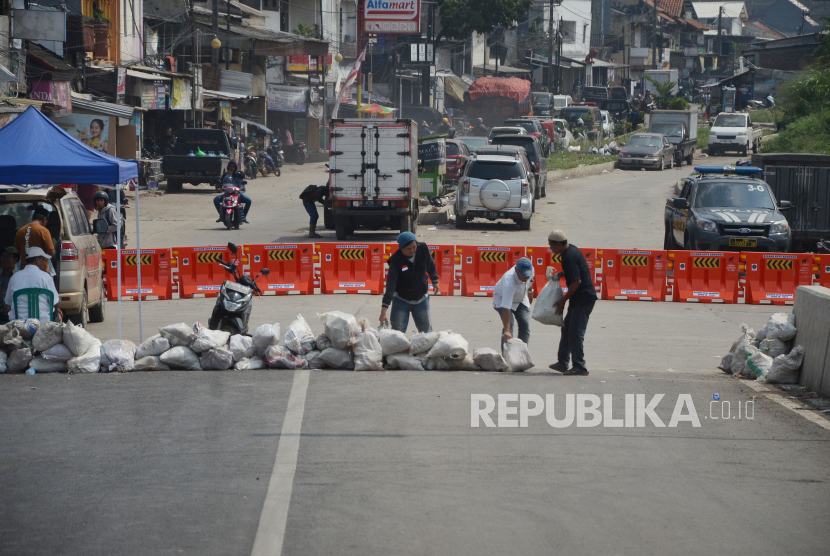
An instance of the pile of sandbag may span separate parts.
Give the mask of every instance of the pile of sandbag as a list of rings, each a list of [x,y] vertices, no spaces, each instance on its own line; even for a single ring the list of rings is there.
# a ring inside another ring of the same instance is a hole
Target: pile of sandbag
[[[65,324],[54,322],[40,323],[36,318],[25,321],[12,321],[0,326],[0,373],[16,373],[85,372],[98,372],[100,368],[101,350],[101,343],[81,327],[76,327],[71,323]]]
[[[794,314],[776,313],[771,316],[766,325],[757,332],[742,323],[742,334],[733,344],[728,354],[723,357],[718,368],[734,376],[766,381],[771,383],[794,384],[798,382],[804,351],[802,346],[791,346],[797,333]]]

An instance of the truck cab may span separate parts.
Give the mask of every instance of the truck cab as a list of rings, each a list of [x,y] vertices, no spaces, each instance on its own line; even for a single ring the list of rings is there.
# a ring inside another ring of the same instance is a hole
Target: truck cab
[[[647,116],[647,124],[650,133],[657,133],[666,137],[675,148],[675,164],[681,167],[684,160],[687,164],[692,165],[697,146],[697,110],[655,110]]]
[[[723,112],[718,114],[710,130],[708,145],[709,154],[714,155],[728,151],[735,151],[745,156],[751,148],[755,154],[759,150],[762,133],[760,128],[754,126],[748,113],[729,113]]]

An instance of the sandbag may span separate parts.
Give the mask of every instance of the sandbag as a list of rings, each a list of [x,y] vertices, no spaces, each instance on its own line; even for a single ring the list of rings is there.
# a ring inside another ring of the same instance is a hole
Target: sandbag
[[[438,339],[428,353],[428,358],[434,358],[465,359],[469,348],[468,343],[462,336],[451,331],[444,331],[439,333]]]
[[[383,353],[384,357],[395,354],[408,352],[410,345],[410,341],[403,332],[386,328],[383,328],[378,331],[379,336],[378,337]]]
[[[423,371],[425,370],[418,358],[407,353],[398,353],[396,354],[392,354],[386,357],[386,368],[392,370],[397,369],[404,370]]]
[[[521,340],[517,338],[511,338],[505,342],[502,350],[504,359],[512,372],[520,372],[532,368],[534,365],[532,361],[526,344]]]
[[[160,358],[161,362],[174,370],[202,370],[198,355],[188,347],[182,346],[175,346],[161,355]]]
[[[410,339],[410,344],[409,355],[417,355],[422,353],[429,352],[438,340],[439,336],[439,332],[429,332],[427,333],[421,333],[413,335]]]
[[[306,367],[312,369],[322,369],[326,367],[325,363],[320,356],[321,356],[321,351],[317,350],[313,350],[308,352],[305,356],[303,356],[307,363]]]
[[[354,368],[354,358],[351,352],[346,350],[343,350],[333,347],[322,350],[320,357],[327,367],[333,369],[345,370]]]
[[[7,373],[12,374],[22,373],[27,369],[32,358],[32,353],[30,348],[21,348],[15,350],[10,353],[7,362]]]
[[[133,371],[169,371],[170,369],[167,365],[162,362],[160,356],[145,356],[135,360]]]
[[[323,333],[316,337],[315,344],[317,350],[322,351],[330,347],[333,347],[331,340]]]
[[[249,358],[243,358],[238,361],[234,367],[234,369],[239,370],[256,370],[265,369],[266,367],[265,361],[261,358],[257,356],[253,356]]]
[[[197,321],[193,326],[193,339],[189,347],[198,354],[217,348],[223,347],[227,345],[230,336],[230,332],[219,330],[212,330],[204,326]]]
[[[146,357],[159,356],[171,347],[169,340],[159,334],[152,336],[140,344],[136,350],[135,359],[137,360]]]
[[[39,373],[66,372],[67,370],[67,363],[62,361],[53,361],[47,360],[40,356],[36,356],[29,362],[29,367],[34,368]]]
[[[315,337],[310,327],[302,315],[298,314],[296,319],[287,327],[284,339],[286,347],[295,354],[300,355],[304,355],[315,349]]]
[[[507,371],[509,368],[502,355],[492,348],[480,348],[473,351],[473,362],[477,365],[484,371],[492,372],[497,371]]]
[[[275,345],[279,344],[280,334],[280,327],[279,322],[275,324],[264,324],[256,328],[252,337],[253,345],[255,346],[257,355],[262,357],[266,349],[271,345]]]
[[[357,344],[354,347],[354,365],[355,371],[379,371],[383,370],[383,354],[381,346],[376,335],[368,325],[368,321],[362,318],[361,323],[363,330],[359,335]]]
[[[731,352],[721,358],[721,363],[716,367],[727,373],[731,374],[731,364],[734,356]]]
[[[193,331],[192,327],[185,323],[179,323],[165,326],[158,329],[159,334],[168,340],[171,347],[182,346],[189,346],[193,338]]]
[[[774,359],[780,355],[785,354],[790,350],[787,343],[777,338],[768,338],[760,341],[759,348],[763,353]]]
[[[304,368],[307,364],[305,360],[295,355],[286,346],[270,345],[265,351],[265,360],[268,367],[275,369],[297,369]]]
[[[445,359],[449,366],[450,370],[469,371],[481,371],[481,367],[480,367],[474,362],[472,353],[468,353],[466,357],[462,359]]]
[[[765,327],[766,331],[765,339],[779,339],[783,341],[791,340],[796,336],[797,330],[795,326],[795,314],[775,313],[770,318]]]
[[[532,318],[542,324],[562,327],[564,324],[564,317],[563,313],[557,314],[554,304],[563,298],[563,292],[558,279],[554,279],[554,276],[548,276],[548,283],[544,286],[537,299],[532,312]]]
[[[9,323],[12,328],[16,329],[24,340],[31,340],[39,328],[41,323],[38,319],[31,318],[24,321],[16,320]]]
[[[767,382],[783,384],[796,384],[799,380],[800,368],[803,362],[804,350],[803,346],[798,346],[794,347],[789,353],[775,357],[766,376]]]
[[[71,350],[63,343],[53,346],[40,354],[44,359],[52,361],[60,361],[65,362],[75,357]]]
[[[450,366],[447,359],[441,358],[430,358],[423,355],[425,354],[421,354],[417,357],[425,370],[430,371],[446,371],[450,370]]]
[[[103,372],[113,372],[117,371],[121,372],[132,371],[134,363],[135,344],[128,340],[111,339],[104,342],[101,348],[101,366]]]
[[[19,330],[15,328],[11,328],[3,337],[3,347],[11,352],[12,351],[24,347],[23,344],[24,340]]]
[[[200,364],[203,370],[228,370],[233,366],[234,362],[232,351],[223,347],[216,347],[204,352],[203,352],[200,358]]]
[[[747,357],[746,363],[747,375],[749,378],[756,379],[766,377],[769,373],[770,368],[773,362],[773,359],[759,350],[756,350],[751,356]]]
[[[7,363],[8,355],[5,351],[0,351],[0,374],[5,373],[6,373],[7,369]]]
[[[318,316],[325,326],[324,333],[330,340],[334,348],[341,349],[345,349],[356,344],[361,330],[354,316],[338,311],[332,311],[322,314],[318,314]]]
[[[232,354],[235,362],[240,360],[243,358],[248,358],[254,356],[256,353],[256,348],[251,337],[240,334],[230,336],[227,348]]]
[[[66,364],[67,370],[71,373],[96,373],[100,371],[101,367],[101,349],[102,345],[100,341],[96,339],[92,346],[82,355],[69,360]]]
[[[35,351],[39,352],[43,352],[63,341],[63,324],[56,322],[44,322],[38,329],[32,339],[32,345]]]
[[[74,325],[70,322],[65,325],[63,332],[63,342],[72,352],[76,357],[87,353],[92,345],[97,341],[87,330],[82,327]]]
[[[755,332],[745,324],[741,323],[743,333],[733,345],[731,352],[733,356],[730,366],[730,372],[734,375],[746,375],[746,360],[747,356],[746,352],[747,348],[752,346],[752,342],[755,338]]]

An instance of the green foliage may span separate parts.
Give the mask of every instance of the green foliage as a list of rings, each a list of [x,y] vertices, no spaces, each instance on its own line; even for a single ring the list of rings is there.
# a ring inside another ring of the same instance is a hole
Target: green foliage
[[[442,29],[436,38],[436,42],[443,37],[465,40],[474,32],[486,34],[492,32],[495,27],[511,27],[515,21],[533,5],[533,0],[439,0],[440,14]]]
[[[813,114],[830,104],[830,68],[819,68],[813,67],[798,78],[786,84],[780,95],[779,100],[784,112],[784,120],[789,123],[799,118]]]
[[[614,124],[614,136],[620,136],[626,134],[630,132],[632,127],[631,122],[626,119],[617,119]]]
[[[707,148],[710,129],[708,126],[698,126],[697,142],[697,146],[699,149],[703,149]]]
[[[822,20],[823,24],[824,22],[822,43],[816,49],[813,54],[816,66],[820,68],[826,68],[830,67],[830,18],[824,17]]]
[[[682,97],[678,97],[671,99],[668,103],[668,109],[673,110],[687,110],[690,108],[690,104]]]
[[[316,36],[316,30],[314,26],[300,23],[296,29],[292,32],[295,34],[307,37],[312,37]]]
[[[659,82],[649,75],[645,75],[646,79],[654,86],[657,92],[658,96],[655,100],[659,109],[667,109],[672,98],[673,90],[677,83],[671,81],[663,82]]]
[[[830,108],[826,108],[811,115],[801,117],[789,125],[774,138],[762,143],[762,152],[776,152],[830,154]]]

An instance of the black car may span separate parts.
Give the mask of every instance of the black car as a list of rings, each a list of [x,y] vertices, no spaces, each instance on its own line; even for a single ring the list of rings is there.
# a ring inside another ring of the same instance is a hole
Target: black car
[[[605,100],[611,99],[608,88],[602,87],[587,86],[582,89],[582,102],[594,102],[598,104]]]
[[[546,156],[550,154],[550,139],[547,134],[546,130],[542,127],[541,122],[535,118],[527,117],[528,118],[511,119],[505,120],[503,126],[517,126],[522,127],[526,130],[528,134],[532,135],[538,138],[542,146],[543,155]]]
[[[608,111],[615,119],[622,114],[625,118],[630,113],[631,109],[630,103],[626,100],[610,99],[600,103],[600,109]]]
[[[534,194],[535,199],[546,196],[547,174],[547,158],[543,155],[541,144],[537,138],[531,135],[501,135],[493,138],[492,145],[511,145],[523,147],[527,151],[527,156],[532,166],[536,183]]]

